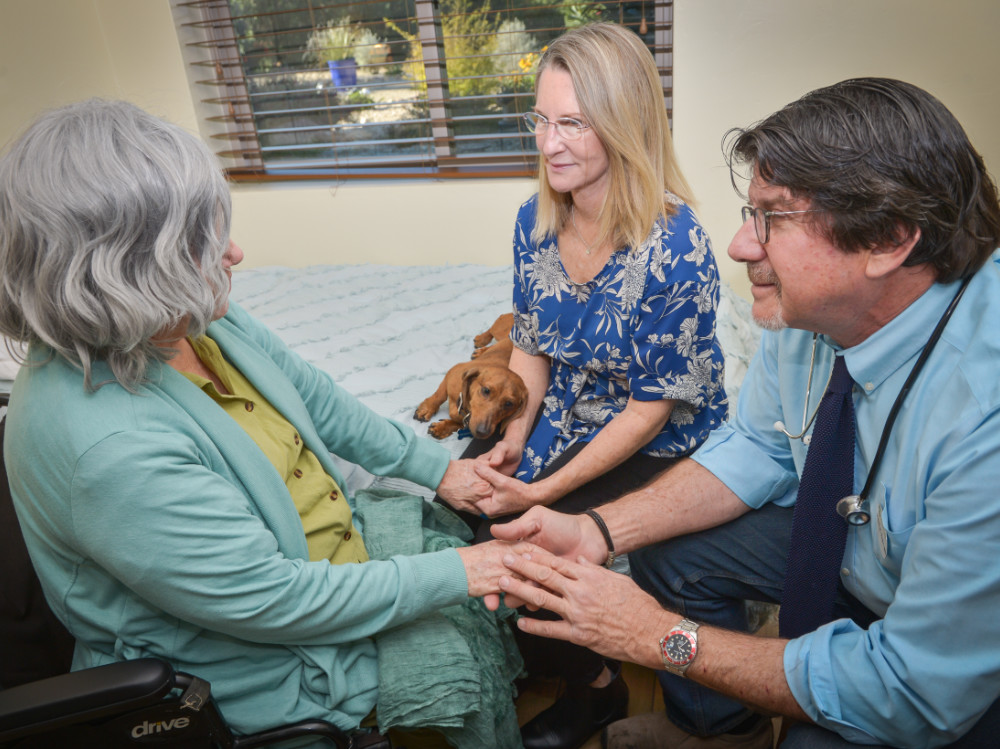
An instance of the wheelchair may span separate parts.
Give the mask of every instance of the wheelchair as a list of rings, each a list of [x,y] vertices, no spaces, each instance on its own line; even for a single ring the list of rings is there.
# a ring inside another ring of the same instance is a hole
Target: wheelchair
[[[268,746],[334,746],[340,749],[392,749],[389,740],[378,732],[346,732],[328,721],[307,720],[246,735],[236,735],[228,726],[211,693],[210,683],[196,676],[175,671],[169,663],[154,657],[120,662],[70,673],[73,639],[48,608],[26,550],[14,510],[5,468],[0,460],[0,569],[4,570],[0,592],[0,749],[55,749],[66,747],[85,749],[121,749],[150,746],[168,749],[249,749]],[[5,408],[10,396],[0,392],[0,450],[3,442]]]

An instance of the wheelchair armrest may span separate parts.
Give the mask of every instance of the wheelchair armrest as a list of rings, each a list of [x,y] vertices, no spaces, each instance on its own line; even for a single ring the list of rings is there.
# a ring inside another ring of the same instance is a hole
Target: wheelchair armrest
[[[96,719],[126,710],[139,708],[159,701],[176,685],[173,667],[155,657],[114,663],[61,675],[0,691],[0,740],[10,740],[43,726],[54,728],[83,720]]]

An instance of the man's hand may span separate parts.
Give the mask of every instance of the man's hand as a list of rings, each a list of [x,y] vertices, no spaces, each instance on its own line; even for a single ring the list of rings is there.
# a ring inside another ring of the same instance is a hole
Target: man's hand
[[[481,511],[476,506],[476,502],[492,496],[492,488],[490,484],[477,476],[473,467],[476,461],[469,459],[451,460],[442,479],[437,488],[438,495],[448,503],[451,507],[478,515]]]
[[[524,632],[571,641],[608,657],[635,663],[659,670],[663,668],[658,640],[680,621],[681,616],[664,609],[627,576],[612,572],[583,560],[576,562],[549,554],[541,550],[518,554],[512,547],[503,560],[513,574],[499,579],[500,589],[521,599],[530,607],[546,608],[559,615],[561,620],[545,621],[522,617],[516,623]],[[789,716],[800,722],[812,722],[792,695],[784,672],[784,651],[788,640],[764,637],[702,626],[698,637],[704,642],[697,659],[686,674],[691,679],[752,706],[766,714]]]
[[[583,515],[569,515],[553,511],[544,507],[537,506],[528,510],[523,516],[505,524],[492,525],[491,532],[496,538],[507,541],[525,540],[556,555],[575,560],[581,557],[601,565],[608,557],[608,548],[602,534],[592,519]]]
[[[561,620],[539,620],[523,617],[518,622],[519,629],[533,634],[570,641],[612,658],[639,663],[654,668],[662,668],[657,648],[658,638],[681,618],[663,610],[653,598],[644,592],[628,577],[582,560],[576,562],[541,551],[517,554],[512,547],[502,560],[513,574],[499,579],[501,589],[523,600],[531,607],[545,608],[559,615]]]

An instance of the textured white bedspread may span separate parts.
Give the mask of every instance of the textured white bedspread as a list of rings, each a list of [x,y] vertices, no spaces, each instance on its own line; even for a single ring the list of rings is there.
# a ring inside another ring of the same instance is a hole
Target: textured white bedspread
[[[272,329],[301,357],[332,375],[335,381],[376,412],[407,424],[419,434],[426,434],[427,425],[411,418],[420,402],[434,392],[449,367],[470,357],[473,337],[487,329],[498,316],[511,309],[512,268],[466,264],[450,266],[331,265],[292,268],[274,266],[234,272],[232,298]],[[733,403],[760,334],[751,321],[748,303],[723,286],[717,331],[726,356],[726,386]],[[370,483],[370,477],[357,469],[348,479],[349,491]],[[442,442],[456,455],[460,453],[466,440],[453,435]]]

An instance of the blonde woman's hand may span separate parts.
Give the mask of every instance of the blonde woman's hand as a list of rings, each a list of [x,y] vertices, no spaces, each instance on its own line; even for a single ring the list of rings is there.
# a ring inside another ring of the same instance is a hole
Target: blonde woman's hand
[[[505,439],[497,442],[491,450],[478,457],[478,461],[484,462],[496,471],[507,476],[512,476],[522,458],[523,446],[514,441]]]
[[[526,483],[498,472],[481,461],[477,461],[474,469],[479,477],[491,485],[492,489],[491,494],[475,503],[479,513],[491,518],[521,512],[533,506],[544,502],[539,485]]]

